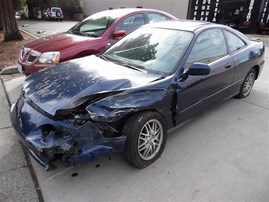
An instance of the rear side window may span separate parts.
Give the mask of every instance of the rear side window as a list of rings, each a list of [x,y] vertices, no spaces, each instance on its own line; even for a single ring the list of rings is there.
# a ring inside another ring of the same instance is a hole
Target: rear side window
[[[169,18],[164,15],[157,13],[148,13],[149,24],[150,23],[156,22],[169,20]]]
[[[227,41],[229,50],[231,52],[238,50],[246,46],[245,42],[235,35],[230,32],[226,31],[224,31]]]
[[[52,8],[52,10],[51,8],[52,12],[60,12],[62,11],[58,8]]]
[[[187,60],[187,67],[189,67],[192,63],[197,62],[205,63],[208,64],[213,62],[227,55],[227,49],[224,36],[222,31],[219,29],[211,29],[209,30],[203,31],[197,38],[189,56]]]
[[[137,15],[133,15],[129,17],[124,20],[117,26],[115,30],[117,31],[118,30],[125,30],[127,34],[131,32],[141,26],[145,24],[144,15],[142,14],[135,14]]]

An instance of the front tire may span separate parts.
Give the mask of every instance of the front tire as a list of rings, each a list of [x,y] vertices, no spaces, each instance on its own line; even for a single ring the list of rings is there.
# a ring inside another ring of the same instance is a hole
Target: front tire
[[[236,97],[241,99],[247,97],[250,93],[253,87],[256,77],[256,73],[255,69],[252,68],[247,75],[244,80],[243,84],[241,86],[239,93]]]
[[[128,120],[123,129],[123,133],[126,137],[124,148],[124,156],[128,163],[137,168],[143,168],[148,166],[160,157],[164,149],[166,141],[166,126],[165,122],[163,118],[158,112],[145,112],[139,113],[134,115]]]

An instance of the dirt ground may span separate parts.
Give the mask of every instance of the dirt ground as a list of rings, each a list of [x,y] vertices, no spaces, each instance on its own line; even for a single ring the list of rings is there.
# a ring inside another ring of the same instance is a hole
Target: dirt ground
[[[35,40],[35,38],[22,32],[20,33],[22,34],[24,39],[21,41],[15,41],[7,42],[3,42],[3,33],[1,30],[0,33],[0,70],[4,68],[9,66],[13,66],[17,64],[17,60],[19,53],[20,50],[23,45],[31,41]]]

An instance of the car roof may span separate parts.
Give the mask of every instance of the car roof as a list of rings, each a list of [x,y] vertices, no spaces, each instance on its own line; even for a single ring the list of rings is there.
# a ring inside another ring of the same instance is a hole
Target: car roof
[[[245,42],[249,40],[250,40],[250,38],[237,30],[234,29],[228,26],[220,24],[218,24],[210,22],[194,20],[172,20],[168,21],[165,21],[147,24],[141,27],[151,27],[168,29],[181,30],[186,31],[195,32],[199,30],[203,31],[203,28],[219,28],[223,29],[228,30],[234,34],[235,34],[245,41]]]
[[[153,9],[139,8],[121,8],[119,9],[114,9],[101,11],[94,14],[92,15],[107,15],[111,16],[112,15],[117,17],[121,17],[130,13],[139,12],[157,12],[165,14],[168,16],[172,17],[176,19],[176,17],[175,17],[170,14],[163,11]]]
[[[145,25],[144,27],[153,27],[160,28],[173,29],[180,30],[191,31],[193,32],[198,29],[206,26],[207,27],[215,27],[217,24],[212,23],[203,21],[187,20],[176,20],[172,21],[168,21],[158,22],[150,24]]]
[[[51,9],[62,9],[59,7],[51,7]]]

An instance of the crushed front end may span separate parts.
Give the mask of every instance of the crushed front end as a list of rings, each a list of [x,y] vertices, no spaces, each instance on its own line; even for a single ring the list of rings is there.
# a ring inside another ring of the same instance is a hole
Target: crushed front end
[[[56,167],[51,163],[56,159],[61,159],[69,166],[76,166],[96,160],[97,157],[102,154],[112,152],[122,151],[125,139],[113,127],[107,124],[98,123],[91,120],[87,115],[77,111],[69,111],[67,114],[63,113],[53,116],[47,113],[37,106],[28,98],[24,95],[21,95],[19,99],[12,105],[11,109],[10,118],[13,125],[20,138],[21,142],[25,145],[29,152],[39,164],[43,166],[47,170],[51,170]]]

